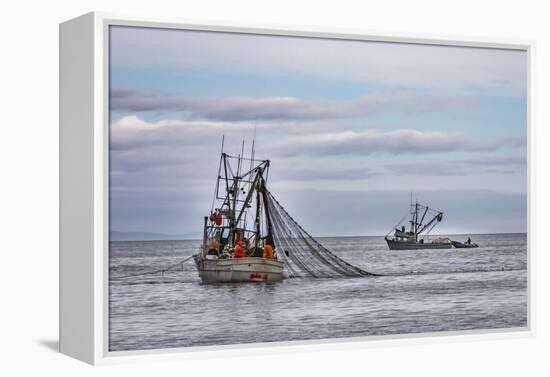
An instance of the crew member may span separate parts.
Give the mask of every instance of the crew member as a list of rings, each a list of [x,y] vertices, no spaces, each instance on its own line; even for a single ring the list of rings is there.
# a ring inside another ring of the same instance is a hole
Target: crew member
[[[471,244],[471,239],[472,238],[468,237],[467,242],[468,245]]]
[[[220,243],[215,239],[214,238],[207,246],[208,254],[211,255],[217,255],[218,252],[220,247]]]
[[[273,258],[273,251],[272,246],[268,243],[266,243],[263,249],[263,258]]]
[[[236,245],[234,251],[234,258],[241,258],[244,256],[243,251],[242,244],[242,240],[239,240]]]
[[[246,238],[244,239],[243,252],[245,256],[250,256],[250,240]]]

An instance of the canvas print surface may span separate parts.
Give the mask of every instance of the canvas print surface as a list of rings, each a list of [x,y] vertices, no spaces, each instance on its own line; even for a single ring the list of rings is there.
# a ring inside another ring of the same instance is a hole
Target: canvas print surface
[[[109,201],[109,351],[115,351],[357,337],[526,327],[528,318],[527,259],[527,51],[514,49],[479,48],[119,26],[109,27]]]

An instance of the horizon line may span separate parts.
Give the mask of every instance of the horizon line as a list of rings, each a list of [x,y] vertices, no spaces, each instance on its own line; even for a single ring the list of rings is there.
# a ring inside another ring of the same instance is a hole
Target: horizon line
[[[525,231],[523,232],[498,232],[466,233],[450,233],[432,234],[431,237],[442,236],[454,236],[477,235],[492,235],[515,234],[526,234],[529,232]],[[189,238],[181,239],[140,239],[118,240],[111,240],[109,236],[108,242],[136,242],[159,241],[202,241],[202,239]],[[315,238],[350,238],[373,237],[386,237],[386,235],[349,235],[347,236],[312,236]],[[124,232],[127,233],[156,233],[154,232]],[[156,234],[162,234],[161,232]]]

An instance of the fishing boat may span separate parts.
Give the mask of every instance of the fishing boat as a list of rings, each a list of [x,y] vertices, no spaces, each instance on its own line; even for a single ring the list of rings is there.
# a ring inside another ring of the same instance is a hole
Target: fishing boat
[[[204,217],[203,241],[199,251],[194,257],[200,278],[207,283],[232,282],[274,282],[283,280],[283,263],[277,256],[278,248],[274,241],[268,194],[266,183],[269,171],[270,160],[254,160],[254,146],[252,146],[251,158],[244,158],[244,141],[243,145],[243,154],[231,156],[223,152],[223,141],[214,196],[210,215]]]
[[[437,224],[441,222],[443,218],[443,212],[432,209],[417,202],[413,204],[411,199],[410,209],[408,215],[409,230],[407,230],[404,221],[407,215],[384,237],[390,250],[430,249],[447,249],[452,248],[453,244],[449,238],[442,237],[427,241],[423,236],[429,234]],[[389,237],[393,231],[393,237]]]

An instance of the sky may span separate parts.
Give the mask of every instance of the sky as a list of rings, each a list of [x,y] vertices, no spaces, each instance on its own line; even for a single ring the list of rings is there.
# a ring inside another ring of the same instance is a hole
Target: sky
[[[222,135],[225,134],[225,152],[238,155],[243,139],[248,150],[255,135],[256,158],[271,159],[268,187],[293,217],[315,236],[386,235],[408,210],[410,198],[446,213],[437,233],[527,232],[527,58],[526,51],[260,35],[115,26],[110,29],[110,231],[127,232],[152,232],[200,238],[203,217],[209,214],[216,180]]]

